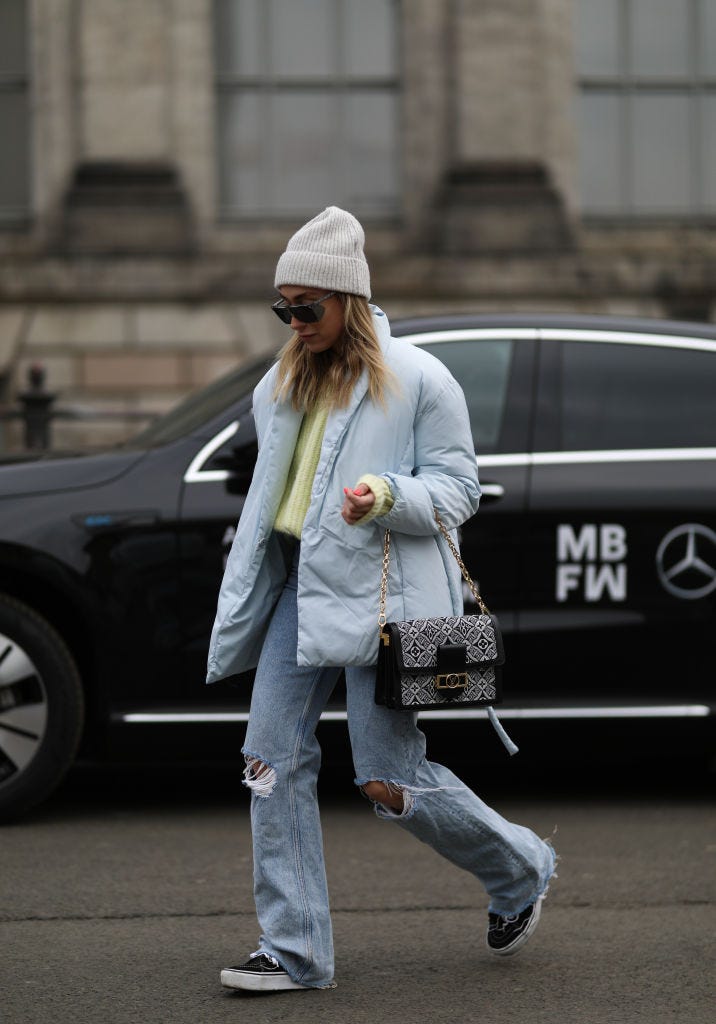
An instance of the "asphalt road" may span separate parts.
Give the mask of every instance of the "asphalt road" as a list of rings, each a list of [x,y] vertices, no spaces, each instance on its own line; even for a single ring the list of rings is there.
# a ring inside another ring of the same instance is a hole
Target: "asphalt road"
[[[206,1022],[348,1022],[524,1024],[712,1023],[716,1017],[716,820],[711,785],[704,775],[623,780],[621,774],[592,785],[564,776],[547,786],[526,767],[522,784],[478,786],[482,796],[507,816],[554,838],[561,860],[537,933],[519,957],[499,961],[485,951],[486,897],[476,882],[398,829],[377,819],[344,777],[323,796],[324,828],[337,948],[337,989],[252,997],[220,988],[219,967],[237,962],[254,948],[257,932],[251,896],[251,860],[247,793],[239,787],[239,764],[223,768],[178,766],[76,769],[52,801],[28,820],[1,829],[0,934],[0,1017],[5,1024],[131,1022],[195,1024]]]

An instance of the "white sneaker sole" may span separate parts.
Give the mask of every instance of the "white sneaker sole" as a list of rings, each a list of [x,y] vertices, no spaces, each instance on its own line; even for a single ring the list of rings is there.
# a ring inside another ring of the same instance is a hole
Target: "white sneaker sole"
[[[262,991],[266,992],[291,990],[295,989],[306,990],[308,987],[295,982],[285,973],[275,975],[236,970],[227,968],[221,970],[221,984],[225,987],[233,989],[249,991]]]
[[[536,902],[534,911],[525,929],[522,933],[509,947],[502,949],[496,949],[489,946],[487,947],[490,953],[497,956],[508,956],[513,955],[523,947],[537,928],[541,914],[543,895],[538,898]]]

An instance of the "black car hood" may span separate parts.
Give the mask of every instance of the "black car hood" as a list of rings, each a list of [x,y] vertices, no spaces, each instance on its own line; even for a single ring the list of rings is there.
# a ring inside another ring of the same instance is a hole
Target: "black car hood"
[[[62,454],[44,454],[38,457],[28,456],[19,461],[12,459],[5,461],[0,460],[0,499],[22,495],[56,492],[90,487],[106,483],[120,476],[145,456],[145,451],[112,450],[100,453],[70,455]]]

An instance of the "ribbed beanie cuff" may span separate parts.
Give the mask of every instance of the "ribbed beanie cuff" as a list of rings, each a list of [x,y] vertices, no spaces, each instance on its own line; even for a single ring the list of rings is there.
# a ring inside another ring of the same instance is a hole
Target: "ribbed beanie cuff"
[[[359,295],[370,298],[370,273],[363,249],[365,239],[363,230],[357,219],[346,211],[331,205],[302,227],[291,237],[284,252],[278,261],[275,278],[275,286],[279,288],[284,285],[299,285]]]

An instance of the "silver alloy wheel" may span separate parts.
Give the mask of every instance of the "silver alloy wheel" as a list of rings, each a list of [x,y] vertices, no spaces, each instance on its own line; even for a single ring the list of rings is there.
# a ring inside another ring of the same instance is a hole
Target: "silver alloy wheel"
[[[0,632],[0,785],[14,781],[30,766],[42,743],[46,730],[48,715],[48,700],[45,686],[37,668],[25,650],[14,639]]]

